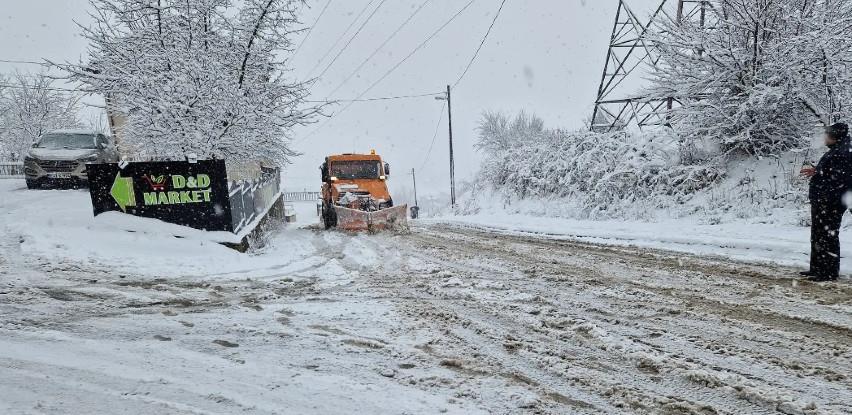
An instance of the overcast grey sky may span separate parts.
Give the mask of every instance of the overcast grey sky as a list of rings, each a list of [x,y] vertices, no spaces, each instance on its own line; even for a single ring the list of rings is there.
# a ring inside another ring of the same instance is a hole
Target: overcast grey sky
[[[509,0],[473,67],[453,92],[453,110],[458,180],[470,178],[478,167],[479,158],[473,149],[477,122],[482,112],[488,110],[515,113],[521,109],[540,115],[550,127],[579,128],[590,115],[605,56],[605,50],[617,4],[616,0]],[[448,162],[446,116],[443,120],[433,146],[432,142],[442,103],[430,97],[416,99],[357,103],[341,114],[297,131],[295,149],[303,153],[287,171],[288,187],[318,188],[318,165],[327,153],[378,150],[395,168],[391,184],[400,191],[411,183],[407,172],[416,167],[421,193],[445,191],[448,181]],[[355,39],[315,85],[311,99],[354,98],[372,84],[468,2],[461,0],[431,0],[403,31],[351,80],[332,95],[328,95],[424,0],[387,0]],[[86,45],[73,21],[87,22],[87,0],[0,0],[0,59],[38,60],[42,58],[76,60],[86,54]],[[473,54],[500,4],[500,0],[477,0],[450,25],[364,97],[378,97],[437,92],[456,81]],[[369,0],[332,0],[331,5],[292,61],[294,78],[303,79],[318,75],[366,17],[366,13],[323,62],[316,65]],[[301,19],[306,23],[313,22],[327,0],[311,0]],[[659,0],[633,0],[631,4],[644,17]],[[30,65],[0,63],[0,71],[39,69]],[[382,1],[374,0],[367,15]],[[342,105],[328,108],[333,115]]]

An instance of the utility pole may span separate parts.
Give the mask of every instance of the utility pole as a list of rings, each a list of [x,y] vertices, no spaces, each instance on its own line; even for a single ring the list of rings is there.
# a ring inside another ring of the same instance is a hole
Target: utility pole
[[[411,173],[413,181],[414,188],[414,192],[415,206],[419,206],[417,194],[417,190],[416,179],[415,170],[416,169],[412,168]]]
[[[449,155],[450,169],[451,191],[451,207],[455,209],[456,203],[455,178],[454,156],[453,143],[452,111],[451,100],[451,86],[447,84],[447,100],[448,114],[449,136]]]
[[[452,115],[451,96],[451,86],[447,85],[445,96],[438,96],[434,99],[440,100],[444,100],[447,102],[449,135],[449,153],[451,194],[451,207],[455,209],[456,203],[455,178],[453,139]]]

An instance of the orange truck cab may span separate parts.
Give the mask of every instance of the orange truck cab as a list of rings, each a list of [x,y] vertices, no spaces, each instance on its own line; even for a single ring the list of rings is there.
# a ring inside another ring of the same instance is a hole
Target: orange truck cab
[[[370,154],[346,154],[327,156],[320,169],[322,173],[322,215],[326,228],[339,227],[350,230],[359,230],[363,228],[372,228],[374,224],[389,214],[394,204],[386,183],[390,172],[389,164],[384,162],[373,150]],[[393,214],[397,215],[397,209],[393,209]]]

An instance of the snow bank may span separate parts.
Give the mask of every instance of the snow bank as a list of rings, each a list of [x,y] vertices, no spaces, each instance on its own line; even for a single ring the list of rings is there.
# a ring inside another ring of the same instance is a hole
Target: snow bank
[[[86,191],[70,190],[28,191],[21,180],[0,181],[0,229],[8,236],[17,238],[21,255],[43,262],[59,264],[81,263],[93,266],[114,269],[119,273],[149,275],[194,276],[235,273],[240,271],[261,270],[289,264],[309,262],[313,250],[311,232],[288,227],[272,238],[269,249],[264,250],[262,255],[241,254],[222,245],[223,242],[238,242],[240,236],[225,232],[206,232],[151,219],[111,212],[94,217],[89,196]],[[317,218],[309,213],[316,208],[312,205],[302,209],[301,223],[314,223]]]
[[[557,193],[524,195],[504,187],[483,186],[465,192],[461,203],[460,213],[464,215],[478,214],[507,213],[564,218],[603,220],[616,219],[655,221],[682,218],[691,218],[700,223],[727,223],[747,219],[755,223],[772,223],[781,225],[808,226],[810,218],[807,197],[807,182],[797,176],[804,156],[798,152],[791,152],[776,158],[748,159],[731,162],[724,177],[717,178],[714,183],[690,193],[676,194],[659,189],[640,196],[638,192],[628,191],[624,198],[618,199],[613,196],[609,202],[602,204],[596,203],[580,191],[565,195]]]
[[[632,246],[673,251],[705,256],[719,256],[747,262],[776,264],[793,267],[804,268],[808,265],[810,249],[808,228],[770,223],[757,223],[741,220],[720,224],[702,224],[692,218],[670,219],[652,222],[621,220],[586,220],[535,216],[494,211],[464,216],[447,216],[421,220],[426,223],[444,223],[496,232],[523,235],[533,235],[551,238],[618,246]],[[852,244],[845,243],[852,233],[850,229],[841,233],[841,271],[845,274],[852,274]],[[847,229],[852,220],[847,218]]]

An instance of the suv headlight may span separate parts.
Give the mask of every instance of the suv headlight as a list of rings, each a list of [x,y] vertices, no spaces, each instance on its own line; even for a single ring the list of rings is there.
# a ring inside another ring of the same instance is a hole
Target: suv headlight
[[[78,161],[85,162],[91,162],[98,161],[99,157],[99,155],[95,154],[79,159]]]

